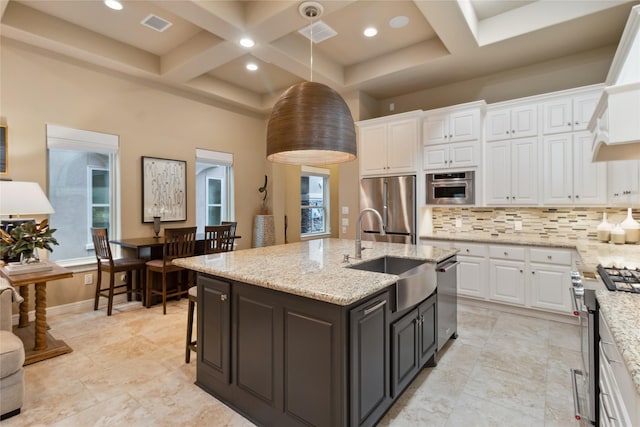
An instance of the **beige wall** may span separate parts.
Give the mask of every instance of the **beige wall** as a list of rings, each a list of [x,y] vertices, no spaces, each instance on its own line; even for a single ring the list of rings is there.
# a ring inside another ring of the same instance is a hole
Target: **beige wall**
[[[493,103],[604,82],[617,46],[611,45],[602,48],[541,63],[489,75],[483,77],[381,100],[378,107],[379,116],[401,113],[419,109],[426,110],[484,99],[488,103]],[[389,103],[394,103],[395,107],[393,113],[389,109]]]
[[[201,148],[234,153],[236,219],[238,223],[239,248],[250,248],[253,216],[260,210],[261,195],[257,190],[263,183],[267,169],[265,139],[265,118],[240,114],[153,88],[135,81],[68,62],[2,38],[0,78],[0,121],[9,125],[9,168],[7,177],[16,180],[37,181],[46,190],[47,162],[45,124],[51,124],[119,135],[120,141],[122,235],[126,237],[153,236],[152,224],[141,224],[141,183],[140,156],[153,156],[187,161],[187,195],[195,194],[195,148]],[[69,280],[56,282],[49,286],[47,299],[49,306],[90,299],[95,287],[82,285],[83,272]],[[188,220],[178,225],[195,225],[195,200],[188,196]]]

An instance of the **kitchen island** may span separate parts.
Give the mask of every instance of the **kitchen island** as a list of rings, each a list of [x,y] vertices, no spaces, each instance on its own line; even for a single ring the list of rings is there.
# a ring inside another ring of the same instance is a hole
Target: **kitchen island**
[[[258,424],[284,426],[292,425],[345,426],[374,425],[397,398],[423,366],[434,360],[437,337],[436,294],[432,295],[414,306],[397,311],[394,288],[399,276],[347,268],[384,255],[436,263],[455,255],[456,250],[422,246],[366,242],[372,247],[362,251],[362,260],[345,259],[345,255],[353,255],[355,242],[351,240],[324,239],[174,260],[176,264],[199,272],[198,289],[198,343],[196,384]]]

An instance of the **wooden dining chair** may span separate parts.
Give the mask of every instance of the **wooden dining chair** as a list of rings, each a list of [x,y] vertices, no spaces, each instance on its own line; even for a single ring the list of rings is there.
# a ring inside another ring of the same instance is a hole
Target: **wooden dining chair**
[[[233,249],[233,232],[232,234],[233,225],[229,223],[217,226],[205,226],[205,254],[209,254],[232,251]],[[186,345],[185,362],[190,364],[190,355],[191,351],[197,352],[197,341],[193,339],[193,322],[195,307],[198,298],[197,287],[189,288],[188,297],[188,311],[187,328]]]
[[[113,301],[114,295],[127,294],[127,301],[132,301],[132,294],[138,294],[143,301],[144,278],[145,260],[133,258],[123,258],[113,259],[112,253],[106,228],[91,228],[94,247],[97,260],[97,279],[94,303],[94,310],[98,310],[100,296],[108,299],[107,314],[109,317],[112,313]],[[126,273],[124,282],[119,285],[115,285],[115,275],[122,272]],[[109,273],[109,282],[108,287],[102,288],[102,279],[103,273]],[[137,286],[133,288],[133,272],[135,271],[137,275]]]
[[[196,227],[185,227],[181,228],[166,228],[164,236],[163,257],[162,259],[151,260],[146,262],[147,271],[146,296],[147,307],[149,307],[152,295],[162,295],[163,314],[166,314],[166,300],[170,297],[180,297],[187,295],[189,287],[194,284],[192,271],[188,270],[186,283],[182,283],[182,274],[178,274],[186,269],[172,264],[173,259],[193,256],[195,251],[196,233]],[[176,273],[178,279],[176,289],[170,292],[167,291],[167,276],[172,273]],[[160,273],[162,278],[161,289],[156,291],[153,286],[153,273]]]
[[[230,250],[233,250],[235,241],[237,226],[237,222],[235,221],[221,221],[221,225],[231,225],[230,236],[229,244],[231,248]]]

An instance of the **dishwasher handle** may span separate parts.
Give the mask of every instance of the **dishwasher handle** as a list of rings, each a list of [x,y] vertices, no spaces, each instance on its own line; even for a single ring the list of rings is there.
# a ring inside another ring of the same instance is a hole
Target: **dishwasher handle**
[[[440,272],[444,273],[448,271],[452,268],[456,267],[459,263],[458,261],[452,261],[445,264],[437,266],[437,271]]]
[[[579,399],[578,390],[577,376],[583,376],[583,371],[576,369],[571,369],[572,391],[573,395],[574,409],[574,415],[576,420],[580,421],[582,418]]]

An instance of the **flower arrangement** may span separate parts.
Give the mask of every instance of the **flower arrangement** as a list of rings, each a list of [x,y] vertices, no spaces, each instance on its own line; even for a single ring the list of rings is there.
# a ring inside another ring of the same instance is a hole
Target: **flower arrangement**
[[[32,220],[15,227],[8,233],[0,229],[0,257],[14,258],[19,257],[23,259],[29,260],[36,256],[35,263],[37,260],[36,249],[45,249],[51,252],[53,251],[51,245],[58,245],[57,240],[52,236],[56,229],[49,228],[49,224],[47,218],[38,224]]]

